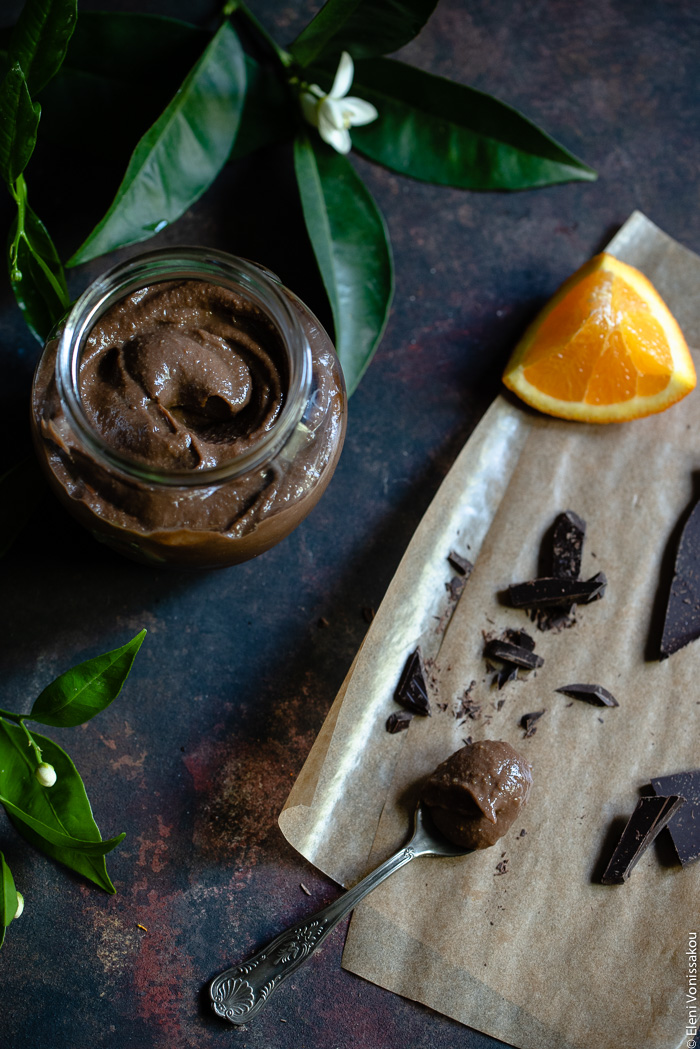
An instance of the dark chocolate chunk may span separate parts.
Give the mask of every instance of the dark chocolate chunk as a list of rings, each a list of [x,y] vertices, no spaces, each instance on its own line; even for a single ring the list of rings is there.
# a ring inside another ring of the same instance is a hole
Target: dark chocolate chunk
[[[585,522],[576,514],[572,511],[567,511],[558,515],[555,520],[552,532],[551,563],[551,574],[555,577],[577,580],[580,575],[582,552],[586,528]]]
[[[523,583],[511,585],[508,589],[508,601],[515,608],[537,608],[586,603],[603,596],[607,583],[606,576],[601,571],[587,581],[583,581],[546,577]]]
[[[619,704],[612,694],[600,685],[592,684],[572,684],[555,689],[555,691],[571,697],[599,705],[611,707],[617,707]]]
[[[525,630],[521,629],[516,630],[509,627],[503,634],[503,639],[522,648],[527,649],[532,652],[535,647],[535,640]]]
[[[453,550],[448,554],[447,559],[456,572],[465,577],[465,579],[469,577],[474,567],[472,562],[455,551]]]
[[[671,587],[666,612],[659,656],[664,659],[700,636],[700,500],[694,507],[684,527],[680,540],[674,568],[674,576]]]
[[[530,738],[537,732],[537,723],[547,710],[544,709],[540,711],[528,713],[523,715],[520,722],[521,726],[525,729],[525,734],[524,738]]]
[[[650,795],[640,798],[633,813],[623,831],[621,837],[601,878],[601,884],[622,884],[628,879],[633,868],[646,850],[675,813],[685,804],[685,799],[677,795],[661,797]]]
[[[416,714],[423,716],[430,716],[430,706],[425,676],[425,672],[420,647],[416,649],[407,659],[394,695],[394,699],[399,705]]]
[[[407,730],[414,714],[407,710],[402,710],[391,714],[387,719],[386,724],[386,731],[392,734]]]
[[[690,864],[700,859],[700,768],[685,772],[652,779],[651,784],[657,795],[677,794],[686,798],[686,804],[672,816],[667,825],[679,859],[682,865]]]
[[[503,662],[507,662],[529,670],[541,667],[544,662],[542,657],[534,654],[532,650],[507,641],[492,639],[485,645],[484,655],[489,658],[497,659]]]

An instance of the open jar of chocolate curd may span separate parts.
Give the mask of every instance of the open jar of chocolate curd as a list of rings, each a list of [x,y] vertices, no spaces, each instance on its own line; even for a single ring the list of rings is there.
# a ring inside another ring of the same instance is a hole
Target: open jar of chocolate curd
[[[187,247],[153,251],[122,263],[91,284],[71,310],[62,328],[46,345],[36,371],[32,395],[33,433],[38,454],[52,487],[69,511],[99,539],[131,558],[154,564],[201,568],[232,565],[258,555],[288,535],[315,506],[334,472],[344,439],[347,409],[342,371],[329,337],[309,309],[268,271],[251,262],[208,249]]]

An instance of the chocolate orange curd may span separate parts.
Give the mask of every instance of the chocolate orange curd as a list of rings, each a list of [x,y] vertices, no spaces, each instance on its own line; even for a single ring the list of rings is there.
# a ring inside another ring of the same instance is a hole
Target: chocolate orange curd
[[[481,849],[493,845],[510,827],[528,798],[532,782],[531,767],[507,742],[487,740],[464,746],[439,766],[427,780],[421,795],[437,828],[453,843],[471,849]]]
[[[179,276],[172,264],[164,270],[172,279],[163,280],[157,263],[171,252],[143,256],[157,265],[126,264],[106,276],[106,284],[117,286],[104,300],[103,288],[96,291],[98,303],[81,307],[84,320],[69,318],[63,333],[48,344],[36,372],[33,394],[34,435],[40,458],[58,495],[79,520],[99,537],[128,555],[146,561],[197,567],[220,566],[252,558],[285,537],[315,505],[330,479],[340,453],[345,429],[346,403],[341,371],[330,340],[311,312],[264,270],[241,260],[232,261],[248,280],[234,280],[216,253],[200,252],[208,261],[213,256],[219,268],[203,267],[208,279],[200,278],[195,249],[188,249]],[[119,270],[136,266],[145,282],[127,281],[127,294],[120,296]]]

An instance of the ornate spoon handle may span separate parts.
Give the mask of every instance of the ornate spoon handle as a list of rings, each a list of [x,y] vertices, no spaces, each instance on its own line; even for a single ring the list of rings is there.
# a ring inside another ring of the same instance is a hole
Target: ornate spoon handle
[[[268,945],[242,964],[229,969],[215,978],[210,985],[210,994],[214,1011],[220,1016],[237,1025],[244,1024],[260,1011],[274,990],[290,975],[306,961],[342,918],[348,913],[370,892],[389,876],[422,852],[409,843],[373,871],[346,893],[311,917],[296,924],[276,937]]]

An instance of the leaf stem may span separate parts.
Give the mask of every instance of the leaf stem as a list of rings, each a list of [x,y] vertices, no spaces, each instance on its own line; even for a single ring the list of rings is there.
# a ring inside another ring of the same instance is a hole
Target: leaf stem
[[[24,718],[19,721],[20,726],[28,738],[28,744],[33,750],[38,763],[41,763],[42,759],[42,752],[25,723]]]
[[[17,264],[20,239],[25,236],[25,221],[27,197],[26,184],[24,177],[21,173],[10,187],[10,191],[17,205],[17,225],[14,237],[9,249],[9,256],[11,279],[17,281],[21,280],[22,276]]]
[[[270,35],[257,18],[242,0],[227,0],[222,10],[222,14],[226,17],[238,13],[246,20],[256,35],[265,42],[285,71],[288,70],[293,61],[292,55],[282,49]]]
[[[5,710],[0,707],[0,717],[4,717],[12,720],[20,724],[29,715],[21,715],[11,712]]]

